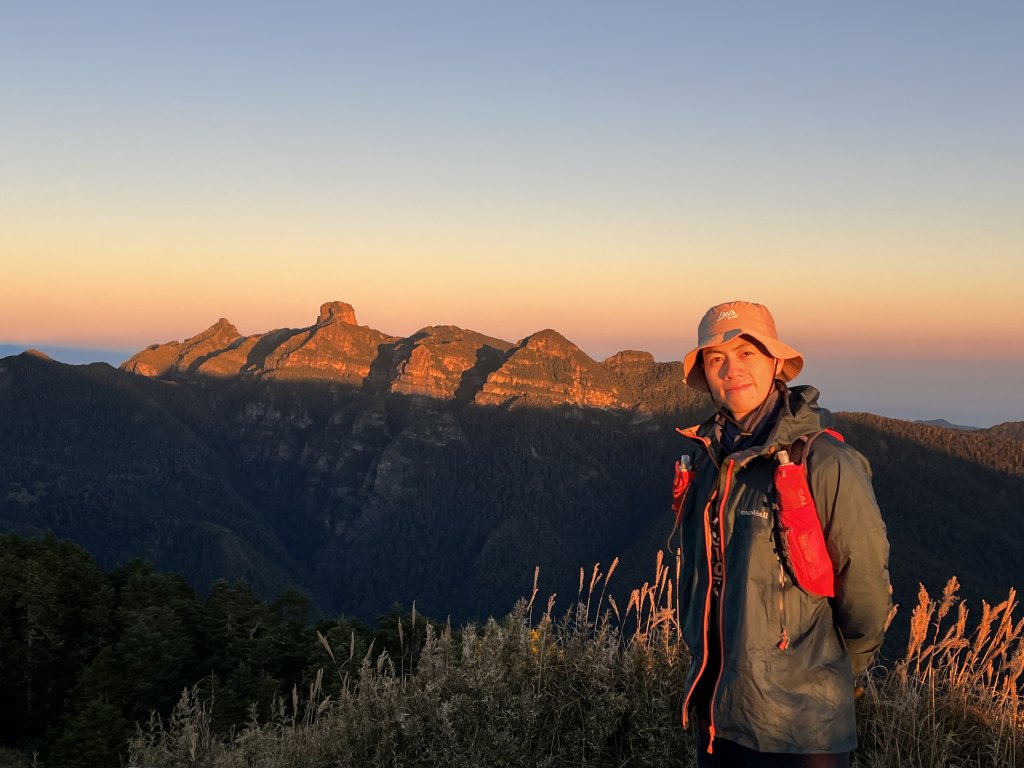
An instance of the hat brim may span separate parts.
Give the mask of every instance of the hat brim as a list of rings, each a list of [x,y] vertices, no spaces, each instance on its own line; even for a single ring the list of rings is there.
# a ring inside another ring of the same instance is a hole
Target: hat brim
[[[705,348],[725,343],[739,336],[747,336],[759,342],[773,358],[782,359],[784,363],[778,378],[785,382],[793,380],[802,370],[804,363],[802,355],[796,350],[777,339],[741,329],[732,329],[722,334],[718,334],[702,345],[690,351],[683,360],[683,379],[685,384],[704,393],[710,393],[703,369],[699,364],[701,351]]]

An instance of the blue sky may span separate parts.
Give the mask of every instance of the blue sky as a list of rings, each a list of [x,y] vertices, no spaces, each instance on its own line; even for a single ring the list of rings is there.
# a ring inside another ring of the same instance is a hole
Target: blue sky
[[[245,333],[310,324],[323,300],[351,301],[361,322],[395,334],[448,322],[512,340],[554,326],[598,359],[621,348],[649,349],[661,359],[680,359],[706,306],[745,297],[769,304],[789,337],[847,399],[895,416],[925,412],[988,423],[1024,417],[1017,391],[1024,387],[1024,227],[1020,213],[1024,196],[1024,6],[1008,3],[488,3],[37,2],[5,5],[0,36],[0,141],[6,149],[0,160],[0,344],[124,350],[194,334],[224,315]],[[877,382],[897,366],[910,366],[897,391],[878,398]]]

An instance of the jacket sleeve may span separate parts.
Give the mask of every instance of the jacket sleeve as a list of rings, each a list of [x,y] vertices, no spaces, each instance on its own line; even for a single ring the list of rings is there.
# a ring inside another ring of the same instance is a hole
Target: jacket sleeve
[[[853,448],[825,436],[814,443],[808,459],[812,494],[823,526],[826,542],[835,573],[835,596],[833,607],[836,624],[846,643],[855,677],[866,671],[881,646],[892,602],[888,563],[889,548],[886,531],[871,485],[871,469],[866,459]]]

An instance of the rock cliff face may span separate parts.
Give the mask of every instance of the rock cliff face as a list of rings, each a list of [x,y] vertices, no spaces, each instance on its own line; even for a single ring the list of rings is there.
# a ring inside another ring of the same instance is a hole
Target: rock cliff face
[[[626,350],[618,353],[604,360],[601,365],[611,372],[617,382],[623,398],[638,410],[646,412],[671,410],[676,411],[692,407],[700,400],[700,396],[682,384],[682,362],[658,363],[649,352]]]
[[[624,351],[598,363],[555,330],[541,330],[516,344],[455,326],[429,326],[408,337],[395,337],[359,324],[352,305],[337,301],[323,304],[314,324],[305,328],[276,330],[244,337],[225,318],[187,341],[152,345],[124,362],[122,369],[142,376],[187,380],[209,378],[255,380],[323,381],[342,383],[358,390],[381,395],[395,394],[491,406],[563,406],[650,410],[659,410],[659,401],[667,398],[674,407],[692,404],[681,385],[678,364],[659,364],[648,352]]]
[[[231,323],[222,318],[215,325],[182,343],[155,344],[133,356],[120,367],[130,372],[151,377],[188,378],[193,376],[224,377],[245,376],[284,379],[328,379],[361,386],[379,352],[380,346],[395,339],[378,331],[357,324],[353,306],[342,302],[329,302],[322,305],[316,323],[305,329],[277,329],[264,334],[242,337]]]
[[[262,334],[242,338],[225,348],[212,353],[193,370],[196,375],[220,378],[237,376],[243,373],[258,369],[267,352],[295,333],[289,329],[283,329]]]
[[[378,355],[380,346],[396,340],[376,330],[357,325],[354,311],[350,305],[338,301],[322,305],[316,324],[285,339],[268,353],[258,370],[261,374],[275,378],[294,379],[330,379],[360,387],[369,374],[371,366]]]
[[[544,406],[565,405],[601,408],[626,407],[620,396],[618,387],[607,370],[584,353],[574,344],[553,330],[543,330],[521,341],[498,369],[488,376],[481,391],[476,395],[475,402],[481,405],[515,404]]]
[[[141,375],[160,377],[191,373],[210,357],[231,347],[242,338],[236,327],[222,317],[218,322],[199,334],[180,343],[175,341],[164,344],[155,344],[138,353],[121,365],[122,369]]]
[[[448,400],[458,399],[467,400],[482,386],[487,376],[500,365],[506,353],[513,345],[505,341],[453,326],[430,326],[394,345],[385,380],[386,389],[393,393],[425,396]]]
[[[653,367],[655,363],[654,357],[651,353],[643,351],[624,350],[604,360],[603,365],[613,372],[622,376],[630,376],[641,375]]]

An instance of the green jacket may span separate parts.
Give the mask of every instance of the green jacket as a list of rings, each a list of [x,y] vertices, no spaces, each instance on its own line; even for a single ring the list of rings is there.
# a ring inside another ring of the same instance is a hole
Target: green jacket
[[[835,572],[835,598],[812,596],[797,586],[777,555],[776,516],[773,510],[775,453],[803,436],[831,426],[831,413],[817,406],[818,390],[807,386],[789,388],[776,424],[763,445],[738,452],[718,463],[720,425],[716,418],[681,433],[690,439],[696,477],[686,496],[680,528],[683,561],[680,589],[683,636],[694,658],[684,691],[684,726],[691,692],[707,661],[708,621],[719,621],[722,667],[705,671],[718,681],[711,699],[712,735],[764,752],[801,753],[843,753],[857,747],[853,694],[855,677],[867,669],[882,643],[885,623],[891,606],[886,530],[873,495],[869,463],[853,448],[825,433],[812,442],[805,457],[810,486]],[[719,507],[724,559],[724,578],[715,616],[711,614],[710,534],[708,508],[712,503]],[[783,651],[779,646],[784,630],[789,642]]]

